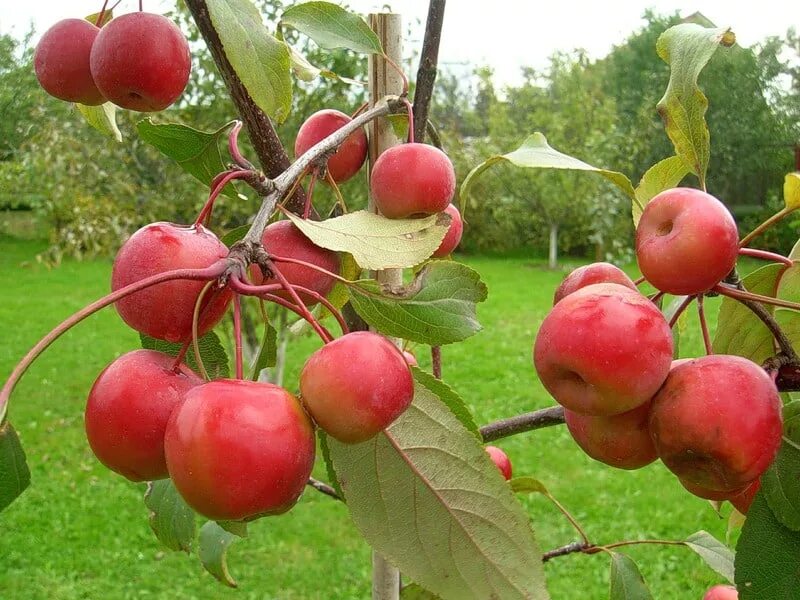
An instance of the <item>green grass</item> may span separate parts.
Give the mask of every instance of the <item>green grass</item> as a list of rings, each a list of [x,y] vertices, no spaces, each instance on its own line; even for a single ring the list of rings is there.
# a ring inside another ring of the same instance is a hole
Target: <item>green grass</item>
[[[202,571],[196,557],[164,551],[150,532],[141,498],[144,486],[131,484],[98,465],[83,436],[82,409],[91,383],[105,364],[137,344],[137,335],[126,328],[113,310],[106,310],[65,335],[30,369],[12,398],[10,418],[20,432],[32,472],[32,486],[0,516],[0,597],[32,599],[123,598],[215,598],[348,599],[369,597],[370,555],[340,504],[310,490],[289,514],[252,523],[249,538],[238,542],[230,550],[230,567],[241,589],[227,590]],[[727,520],[717,516],[707,502],[691,497],[659,463],[634,472],[615,470],[590,460],[578,449],[562,426],[516,436],[499,442],[512,458],[516,475],[531,475],[540,479],[575,515],[596,543],[639,538],[681,539],[702,528],[724,540]],[[471,258],[465,261],[480,272],[490,288],[489,300],[478,309],[485,330],[464,343],[444,348],[444,379],[463,395],[480,423],[554,404],[537,380],[530,357],[534,335],[551,302],[552,292],[563,275],[521,258]],[[4,378],[28,348],[57,322],[107,290],[111,261],[69,262],[51,271],[31,259],[45,244],[0,237],[0,262],[5,284],[0,291],[0,321],[4,342],[0,351],[0,378]],[[706,587],[721,580],[687,548],[640,546],[629,548],[657,599],[699,598]],[[548,583],[553,599],[600,599],[608,596],[608,557],[571,555],[546,563]],[[557,511],[541,497],[523,497],[543,550],[575,540],[575,533]],[[293,388],[302,359],[316,343],[303,339],[292,347],[286,383]],[[699,354],[700,339],[696,323],[691,320],[682,339],[684,355]],[[427,368],[430,362],[419,347],[420,366]],[[707,302],[713,321],[717,303]]]

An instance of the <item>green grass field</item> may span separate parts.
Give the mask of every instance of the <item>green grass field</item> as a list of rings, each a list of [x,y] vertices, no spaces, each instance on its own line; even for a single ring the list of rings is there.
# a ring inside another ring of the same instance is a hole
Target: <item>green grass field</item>
[[[354,529],[344,506],[310,490],[289,514],[252,523],[249,538],[238,542],[229,552],[231,570],[241,587],[230,591],[203,572],[196,557],[162,550],[150,530],[142,501],[143,485],[134,485],[104,469],[92,456],[83,434],[82,411],[92,381],[108,361],[137,346],[137,335],[125,327],[112,309],[90,318],[56,342],[25,376],[12,399],[9,416],[21,435],[32,472],[32,486],[0,516],[0,599],[150,598],[167,599],[211,598],[350,599],[369,597],[370,553]],[[499,442],[514,462],[515,475],[537,476],[574,514],[596,543],[643,538],[681,539],[702,528],[724,540],[729,508],[719,518],[706,501],[691,497],[659,463],[635,472],[618,471],[590,460],[574,444],[563,426],[515,436]],[[531,361],[531,343],[563,273],[548,271],[533,259],[471,258],[465,261],[480,272],[490,289],[489,299],[478,310],[485,330],[464,343],[444,349],[444,377],[466,400],[480,423],[554,404],[537,380]],[[35,263],[34,257],[44,244],[0,237],[0,268],[5,283],[0,291],[0,323],[4,342],[0,351],[0,377],[4,378],[33,343],[61,319],[107,291],[111,261],[68,262],[53,271]],[[699,599],[708,586],[721,580],[694,553],[683,547],[634,546],[629,549],[657,599]],[[599,599],[608,597],[608,557],[602,555],[561,557],[545,564],[549,588],[554,599]],[[543,551],[575,540],[575,533],[557,511],[541,497],[525,497],[524,501]],[[303,358],[314,345],[309,339],[292,346],[286,384],[293,389]],[[693,319],[682,337],[682,355],[697,355],[700,351],[700,333]],[[707,302],[713,322],[717,304]],[[419,348],[422,368],[430,365]]]

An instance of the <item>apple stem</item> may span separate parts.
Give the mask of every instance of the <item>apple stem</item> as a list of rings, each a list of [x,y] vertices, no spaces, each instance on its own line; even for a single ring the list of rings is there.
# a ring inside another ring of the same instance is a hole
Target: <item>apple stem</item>
[[[763,250],[747,248],[742,247],[738,250],[739,255],[752,257],[758,259],[767,260],[783,264],[790,267],[793,266],[793,261],[789,258],[779,254]]]
[[[198,296],[194,306],[192,322],[192,337],[191,339],[196,363],[202,377],[207,381],[211,379],[206,369],[200,352],[199,341],[199,317],[204,298],[214,281],[209,281],[203,288]]]
[[[408,118],[408,130],[407,143],[414,143],[415,139],[414,126],[414,121],[413,106],[404,95],[401,99],[405,106],[406,106]]]
[[[794,208],[785,207],[770,217],[760,224],[742,239],[739,243],[740,248],[747,246],[753,239],[777,223],[795,210]]]
[[[190,339],[184,343],[176,356],[172,367],[172,371],[179,374],[180,370],[181,364],[184,360],[189,348],[192,343]]]
[[[354,119],[364,111],[369,106],[369,102],[364,102],[357,108],[355,112],[354,112],[350,115],[351,119]]]
[[[354,282],[347,279],[338,274],[329,271],[315,264],[294,258],[277,256],[270,253],[269,256],[269,260],[276,262],[283,262],[293,264],[297,264],[317,271],[325,274],[346,285],[352,285]]]
[[[97,300],[70,316],[37,342],[14,368],[0,391],[0,424],[4,421],[7,409],[8,400],[14,388],[22,376],[36,358],[64,333],[83,320],[101,309],[134,293],[160,283],[178,279],[212,281],[219,277],[230,267],[231,263],[228,259],[221,259],[210,266],[202,269],[180,269],[168,271],[151,276],[123,287]]]
[[[713,291],[737,300],[750,300],[779,307],[792,309],[800,311],[800,304],[789,301],[753,293],[736,287],[726,283],[721,282],[712,288]]]
[[[235,179],[247,179],[253,176],[253,171],[235,170],[229,170],[221,173],[214,177],[210,185],[211,190],[208,199],[198,215],[194,224],[196,226],[209,221],[214,204],[217,198],[228,183]]]
[[[257,168],[248,160],[243,156],[238,146],[238,137],[243,125],[242,121],[236,120],[228,138],[228,147],[232,160],[240,167],[245,170],[252,171],[257,171]]]
[[[95,25],[99,28],[103,26],[103,20],[105,16],[108,0],[104,0],[101,10],[98,15]]]
[[[328,183],[332,189],[336,198],[337,203],[340,207],[342,212],[346,214],[348,212],[346,204],[340,189],[338,185],[331,175],[329,170],[326,170],[325,178]]]
[[[678,307],[668,323],[669,327],[672,328],[674,327],[681,315],[688,307],[695,298],[697,296],[687,296],[683,301]]]
[[[385,53],[383,53],[382,56],[386,61],[399,75],[402,81],[402,90],[400,96],[402,98],[407,96],[409,89],[409,84],[408,79],[403,70],[400,66]]]
[[[324,343],[330,343],[333,339],[329,332],[323,327],[309,310],[295,289],[288,281],[277,266],[272,261],[268,261],[267,266],[286,292],[289,294],[305,320],[315,329],[322,339]]]
[[[711,340],[705,314],[703,300],[704,296],[701,294],[697,296],[697,307],[699,320],[706,353],[708,355],[714,354]]]
[[[311,174],[306,194],[306,198],[304,208],[302,215],[302,219],[308,219],[312,205],[312,198],[315,185],[317,180],[317,175],[315,170]]]
[[[236,379],[240,380],[244,378],[243,371],[242,329],[241,326],[241,303],[239,294],[233,294],[233,327],[235,354],[235,367]]]
[[[646,278],[643,276],[641,276],[632,282],[637,286],[637,287],[646,281]]]
[[[649,298],[654,304],[658,305],[659,301],[664,297],[665,293],[666,292],[660,291]]]

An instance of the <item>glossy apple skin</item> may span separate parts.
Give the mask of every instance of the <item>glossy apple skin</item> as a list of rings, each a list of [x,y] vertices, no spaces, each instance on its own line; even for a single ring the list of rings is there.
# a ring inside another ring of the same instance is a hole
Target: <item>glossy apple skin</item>
[[[271,384],[242,380],[220,379],[192,389],[181,406],[174,412],[168,424],[165,439],[166,458],[170,476],[181,495],[192,508],[209,519],[238,520],[285,512],[293,506],[301,494],[312,469],[315,455],[314,427],[296,397],[284,389]]]
[[[679,478],[679,481],[684,488],[692,494],[700,498],[716,501],[721,501],[728,500],[733,496],[746,492],[747,487],[741,488],[731,491],[721,491],[709,489],[692,483]]]
[[[664,464],[685,482],[713,491],[728,492],[742,488],[758,478],[773,460],[780,445],[782,432],[781,401],[772,379],[757,364],[741,357],[726,355],[710,355],[685,362],[673,368],[663,386],[653,400],[649,425],[655,446]]]
[[[733,218],[725,205],[711,195],[693,188],[673,188],[657,195],[646,205],[636,231],[635,246],[637,259],[641,272],[649,282],[659,290],[673,294],[695,294],[705,292],[721,281],[734,268],[738,253],[738,231]]]
[[[622,469],[637,469],[656,461],[657,454],[648,429],[650,402],[646,403],[630,411],[618,415],[597,417],[582,415],[565,409],[565,420],[572,437],[585,453],[594,459],[611,466]]]
[[[262,238],[262,245],[267,251],[277,256],[301,260],[323,268],[332,273],[339,273],[340,261],[337,253],[317,246],[287,219],[271,223],[264,231]],[[286,262],[276,262],[277,266],[289,283],[310,289],[325,297],[330,293],[335,283],[333,278],[308,267]],[[271,285],[279,283],[276,278],[265,279],[257,265],[250,268],[251,278],[255,284]],[[318,301],[307,294],[299,293],[300,296],[307,305],[315,305]],[[288,292],[281,290],[273,293],[287,300],[292,299]]]
[[[586,286],[598,283],[616,283],[638,292],[637,287],[627,274],[613,264],[605,262],[597,262],[576,268],[566,276],[554,293],[553,306],[566,296]]]
[[[327,344],[310,356],[304,366],[300,376],[300,388],[302,400],[315,422],[332,437],[344,443],[356,443],[368,440],[390,425],[411,403],[414,393],[414,384],[410,369],[402,352],[387,339],[375,333],[363,331],[347,334]]]
[[[189,268],[204,268],[227,256],[229,250],[213,233],[201,226],[183,226],[162,222],[157,222],[141,228],[130,237],[120,249],[114,261],[111,285],[113,291],[150,276],[170,270]],[[151,337],[177,343],[191,338],[193,310],[197,299],[206,281],[175,280],[158,284],[137,292],[116,302],[115,306],[122,319],[132,328]],[[228,290],[215,294],[202,309],[199,321],[200,336],[210,330],[222,317],[232,296]]]
[[[584,287],[564,298],[555,306],[543,321],[534,344],[534,364],[540,380],[553,397],[567,409],[583,415],[606,416],[624,413],[644,404],[654,395],[666,378],[672,361],[673,345],[671,331],[661,312],[646,298],[629,288],[613,283],[602,283]]]
[[[359,128],[348,136],[339,148],[329,159],[327,165],[328,172],[337,183],[346,181],[353,177],[360,169],[366,159],[368,147],[367,137],[363,129]],[[299,157],[310,148],[353,120],[347,115],[337,110],[325,109],[312,114],[300,127],[295,142],[295,157]]]
[[[34,67],[37,79],[44,90],[50,95],[63,100],[92,106],[104,103],[105,99],[93,80],[90,69],[90,52],[100,29],[91,23],[83,19],[70,18],[59,21],[44,33],[37,45],[34,57]]]
[[[463,221],[459,209],[450,203],[444,211],[444,212],[450,216],[452,220],[447,232],[440,245],[432,256],[436,258],[442,258],[450,255],[460,243],[463,233]]]
[[[491,459],[498,468],[505,479],[509,481],[512,477],[512,465],[510,460],[503,450],[494,446],[486,446],[485,449]]]
[[[731,502],[731,503],[740,513],[745,515],[747,514],[756,494],[761,486],[761,480],[757,479],[741,492],[727,499]]]
[[[88,442],[95,455],[105,466],[132,481],[156,480],[168,477],[164,448],[165,430],[172,412],[183,400],[188,391],[204,381],[183,364],[174,372],[175,358],[159,352],[141,349],[124,354],[105,368],[98,377],[89,394],[84,421]]]
[[[707,591],[702,600],[739,600],[738,592],[735,587],[728,585],[715,585]]]
[[[428,215],[446,210],[453,197],[455,189],[455,173],[450,159],[436,147],[419,143],[407,143],[391,147],[379,156],[372,168],[370,179],[370,190],[376,206],[381,214],[389,218],[403,218]]]
[[[143,12],[135,12],[116,17],[102,28],[91,50],[90,63],[92,77],[104,96],[119,107],[142,112],[160,111],[170,106],[180,97],[188,81],[191,65],[191,60],[188,42],[178,27],[164,16]]]

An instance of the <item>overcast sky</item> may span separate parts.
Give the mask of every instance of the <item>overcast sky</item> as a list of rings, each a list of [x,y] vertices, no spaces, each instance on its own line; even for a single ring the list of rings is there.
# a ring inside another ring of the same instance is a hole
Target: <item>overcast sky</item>
[[[521,66],[543,67],[552,52],[582,47],[596,58],[604,56],[613,45],[624,41],[627,35],[642,25],[642,16],[647,7],[668,14],[678,10],[683,16],[699,11],[718,25],[732,27],[741,45],[748,46],[770,35],[783,35],[790,25],[800,26],[800,10],[795,0],[732,1],[728,0],[615,0],[608,2],[593,0],[569,0],[542,2],[531,0],[450,0],[447,4],[439,61],[463,72],[460,63],[493,66],[500,84],[517,81]],[[41,32],[61,18],[81,16],[100,10],[101,0],[30,0],[26,1],[0,0],[0,32],[22,35],[31,23]],[[367,0],[348,0],[352,9],[363,14],[390,6],[411,22],[421,21],[424,28],[428,0],[397,0],[390,2]],[[145,10],[164,12],[175,4],[164,0],[145,0]],[[115,14],[137,10],[137,0],[123,0]],[[414,39],[407,40],[408,49],[418,47],[422,34],[421,27]]]

